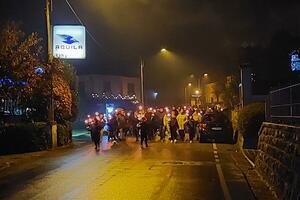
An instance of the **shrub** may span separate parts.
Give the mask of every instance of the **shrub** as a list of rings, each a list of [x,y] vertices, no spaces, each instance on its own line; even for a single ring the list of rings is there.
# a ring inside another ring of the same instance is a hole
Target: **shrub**
[[[237,128],[240,133],[246,138],[247,137],[256,137],[258,136],[258,132],[262,123],[265,119],[265,108],[264,103],[254,103],[244,107],[238,114]]]
[[[49,127],[46,123],[40,122],[36,122],[34,123],[25,123],[11,124],[4,126],[0,134],[0,154],[22,153],[35,151],[46,150],[49,146],[51,142],[50,135]]]
[[[63,145],[71,143],[72,135],[72,126],[70,122],[66,122],[63,124],[57,124],[57,138],[58,146],[63,146]]]

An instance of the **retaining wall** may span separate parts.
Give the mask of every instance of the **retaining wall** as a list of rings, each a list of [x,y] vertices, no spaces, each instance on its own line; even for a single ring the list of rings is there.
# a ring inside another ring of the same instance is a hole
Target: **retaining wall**
[[[300,200],[300,131],[300,127],[291,126],[264,122],[261,127],[259,133],[258,151],[258,156],[256,157],[255,164],[258,171],[262,176],[274,190],[279,198],[285,200]]]

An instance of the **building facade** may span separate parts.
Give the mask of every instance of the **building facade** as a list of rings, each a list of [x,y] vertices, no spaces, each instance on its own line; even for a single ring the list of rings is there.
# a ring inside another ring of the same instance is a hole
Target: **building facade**
[[[79,78],[80,109],[79,115],[75,123],[75,127],[82,128],[87,115],[92,115],[96,112],[104,113],[108,114],[118,108],[123,108],[126,110],[135,110],[140,102],[141,95],[140,94],[140,79],[136,77],[131,77],[108,75],[101,75],[93,74],[91,75],[80,75]]]
[[[135,98],[139,102],[141,97],[140,92],[140,79],[136,77],[115,76],[111,75],[96,75],[92,74],[94,75],[83,75],[79,76],[79,84],[81,95],[82,96],[83,95],[87,97],[100,97],[104,95],[108,97],[131,98]]]
[[[256,102],[265,102],[267,96],[265,95],[260,95],[254,94],[253,90],[253,86],[256,81],[255,74],[253,71],[251,67],[250,67],[245,66],[240,69],[241,77],[241,84],[239,85],[240,101],[241,106],[243,107],[249,104]]]
[[[224,100],[223,99],[223,92],[224,92],[217,82],[211,82],[213,83],[206,84],[205,87],[205,100],[206,104],[223,104]]]

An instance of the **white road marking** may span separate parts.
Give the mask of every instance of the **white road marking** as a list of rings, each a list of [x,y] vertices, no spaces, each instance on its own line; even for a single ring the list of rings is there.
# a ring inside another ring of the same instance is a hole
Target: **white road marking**
[[[213,143],[213,150],[217,151],[217,147],[215,143]]]
[[[229,192],[228,186],[227,186],[223,172],[220,164],[220,160],[219,159],[215,157],[216,167],[220,182],[221,187],[224,195],[225,200],[232,200],[231,196]],[[213,144],[213,147],[214,151],[217,151],[217,146],[214,142]]]

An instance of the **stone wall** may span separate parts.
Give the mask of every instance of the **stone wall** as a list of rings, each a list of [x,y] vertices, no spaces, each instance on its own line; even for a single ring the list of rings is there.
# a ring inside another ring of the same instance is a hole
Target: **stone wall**
[[[300,131],[300,127],[291,126],[264,122],[261,127],[259,132],[258,155],[256,158],[255,163],[257,170],[272,188],[276,193],[279,198],[285,200],[300,200]]]

